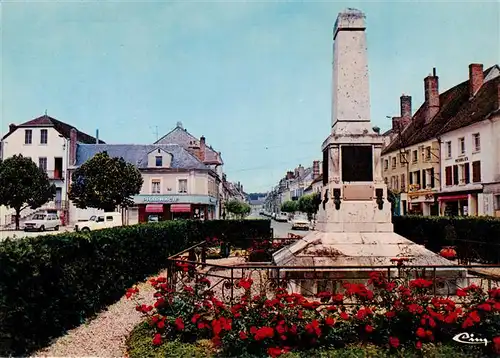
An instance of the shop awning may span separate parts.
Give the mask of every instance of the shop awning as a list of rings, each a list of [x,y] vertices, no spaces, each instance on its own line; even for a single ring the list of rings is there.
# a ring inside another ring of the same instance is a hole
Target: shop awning
[[[439,202],[440,201],[453,201],[462,200],[466,200],[468,199],[468,195],[467,194],[463,194],[461,195],[457,195],[438,197]]]
[[[189,204],[171,204],[170,207],[170,211],[173,212],[180,213],[191,212],[191,205]]]
[[[147,206],[146,204],[145,211],[147,213],[163,213],[163,204],[148,204]]]

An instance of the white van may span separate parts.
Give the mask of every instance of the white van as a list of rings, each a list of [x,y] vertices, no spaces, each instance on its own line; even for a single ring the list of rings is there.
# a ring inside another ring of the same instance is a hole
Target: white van
[[[94,215],[87,221],[78,222],[73,229],[77,232],[80,231],[90,231],[121,226],[123,225],[121,213],[117,212],[109,212],[101,214],[97,215]]]

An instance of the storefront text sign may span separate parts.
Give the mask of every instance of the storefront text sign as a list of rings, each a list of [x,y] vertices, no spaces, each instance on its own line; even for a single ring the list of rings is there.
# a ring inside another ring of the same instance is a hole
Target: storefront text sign
[[[143,199],[145,203],[175,203],[179,202],[179,197],[163,196],[144,196]]]
[[[468,157],[461,157],[463,158],[459,158],[454,161],[457,163],[459,163],[468,161]]]

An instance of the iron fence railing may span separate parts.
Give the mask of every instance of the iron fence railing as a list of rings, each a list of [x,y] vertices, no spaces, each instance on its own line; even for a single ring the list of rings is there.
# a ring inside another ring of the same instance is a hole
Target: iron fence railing
[[[473,283],[486,290],[496,287],[500,287],[500,265],[467,265],[450,263],[450,265],[406,265],[395,259],[394,265],[376,266],[319,266],[315,267],[307,266],[277,266],[270,262],[249,262],[240,260],[227,264],[220,264],[207,259],[206,254],[211,245],[204,241],[168,258],[168,279],[171,289],[176,290],[203,277],[209,279],[211,283],[209,290],[216,292],[221,299],[232,304],[245,292],[238,284],[240,280],[249,278],[253,279],[252,294],[272,296],[276,288],[283,287],[294,292],[299,292],[305,296],[313,297],[321,291],[328,291],[334,293],[342,292],[344,282],[369,284],[368,280],[370,272],[377,271],[385,274],[388,279],[406,282],[412,279],[421,278],[427,279],[432,281],[431,291],[433,295],[442,296],[454,296],[459,288],[463,288]],[[287,238],[273,240],[276,241],[291,240]]]

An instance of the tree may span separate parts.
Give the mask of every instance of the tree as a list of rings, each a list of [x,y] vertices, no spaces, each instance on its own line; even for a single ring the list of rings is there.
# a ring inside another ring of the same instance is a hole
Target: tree
[[[251,212],[251,208],[249,204],[234,199],[225,203],[225,207],[226,211],[233,215],[242,219],[246,216]]]
[[[143,179],[140,171],[133,165],[127,162],[122,158],[112,158],[105,152],[97,154],[78,168],[72,175],[72,182],[68,196],[78,208],[85,209],[89,207],[94,208],[101,209],[107,212],[115,211],[117,206],[126,207],[133,205],[133,201],[130,196],[139,194],[143,183]]]
[[[300,198],[298,202],[298,210],[307,214],[309,220],[311,220],[313,215],[314,214],[318,211],[319,207],[318,203],[317,198],[319,195],[319,193],[313,193],[315,194],[311,194],[305,195],[301,197]]]
[[[0,162],[0,204],[15,209],[15,228],[19,231],[19,221],[21,211],[29,207],[34,210],[40,207],[54,198],[56,190],[55,185],[50,183],[47,173],[41,169],[30,159],[19,154]]]
[[[284,202],[281,206],[281,211],[284,212],[288,213],[292,213],[299,210],[299,206],[298,201],[292,201],[291,200]]]

